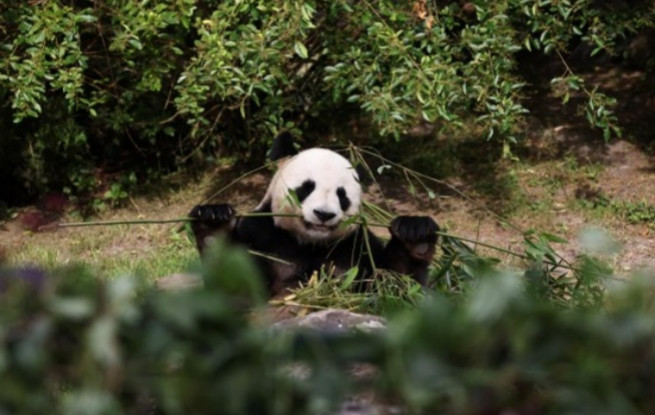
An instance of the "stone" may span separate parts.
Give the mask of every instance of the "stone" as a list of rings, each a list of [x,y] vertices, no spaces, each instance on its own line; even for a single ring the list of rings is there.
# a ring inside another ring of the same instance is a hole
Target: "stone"
[[[276,322],[271,326],[275,329],[310,329],[333,334],[345,333],[354,331],[373,332],[384,330],[386,327],[386,320],[378,316],[364,314],[360,314],[345,310],[339,309],[327,309],[300,317],[296,317]]]

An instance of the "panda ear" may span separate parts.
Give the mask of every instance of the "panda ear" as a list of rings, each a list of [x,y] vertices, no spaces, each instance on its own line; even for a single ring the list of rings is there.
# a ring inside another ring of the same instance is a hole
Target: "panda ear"
[[[369,187],[367,186],[371,185],[374,180],[369,171],[365,166],[360,163],[355,166],[355,170],[359,179],[359,183],[364,187]]]
[[[289,156],[299,154],[294,145],[294,138],[292,134],[288,131],[284,131],[279,134],[274,139],[269,153],[269,157],[271,161],[276,161],[280,159]]]

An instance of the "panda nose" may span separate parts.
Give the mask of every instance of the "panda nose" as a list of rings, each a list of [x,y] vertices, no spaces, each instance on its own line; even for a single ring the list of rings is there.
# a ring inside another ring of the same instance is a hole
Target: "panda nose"
[[[313,212],[318,219],[323,222],[326,222],[335,217],[337,215],[334,213],[325,211],[317,209],[314,209]]]

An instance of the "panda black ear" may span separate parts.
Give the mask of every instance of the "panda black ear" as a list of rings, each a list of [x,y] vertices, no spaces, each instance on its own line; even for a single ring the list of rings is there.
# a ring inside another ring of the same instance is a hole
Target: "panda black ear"
[[[269,159],[272,161],[276,161],[280,159],[289,156],[299,154],[294,145],[294,138],[292,134],[288,131],[283,131],[274,138],[269,154]]]
[[[368,169],[362,164],[358,164],[355,166],[355,170],[359,179],[360,184],[365,187],[369,186],[373,181],[373,178],[370,173]]]

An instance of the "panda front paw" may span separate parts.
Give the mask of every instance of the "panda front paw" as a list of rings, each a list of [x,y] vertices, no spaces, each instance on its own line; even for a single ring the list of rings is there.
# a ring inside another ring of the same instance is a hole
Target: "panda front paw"
[[[193,222],[200,222],[207,225],[220,226],[230,223],[235,218],[235,209],[229,204],[209,204],[205,205],[198,205],[192,208],[188,216],[196,220]]]
[[[235,226],[236,220],[235,210],[230,204],[215,204],[213,205],[198,205],[192,208],[188,216],[193,219],[190,224],[198,251],[202,254],[205,249],[215,236],[222,233],[227,234]]]
[[[399,216],[392,221],[389,229],[392,236],[400,241],[405,247],[410,255],[415,258],[425,261],[431,261],[435,251],[435,246],[437,239],[437,233],[440,229],[436,222],[429,216]]]

